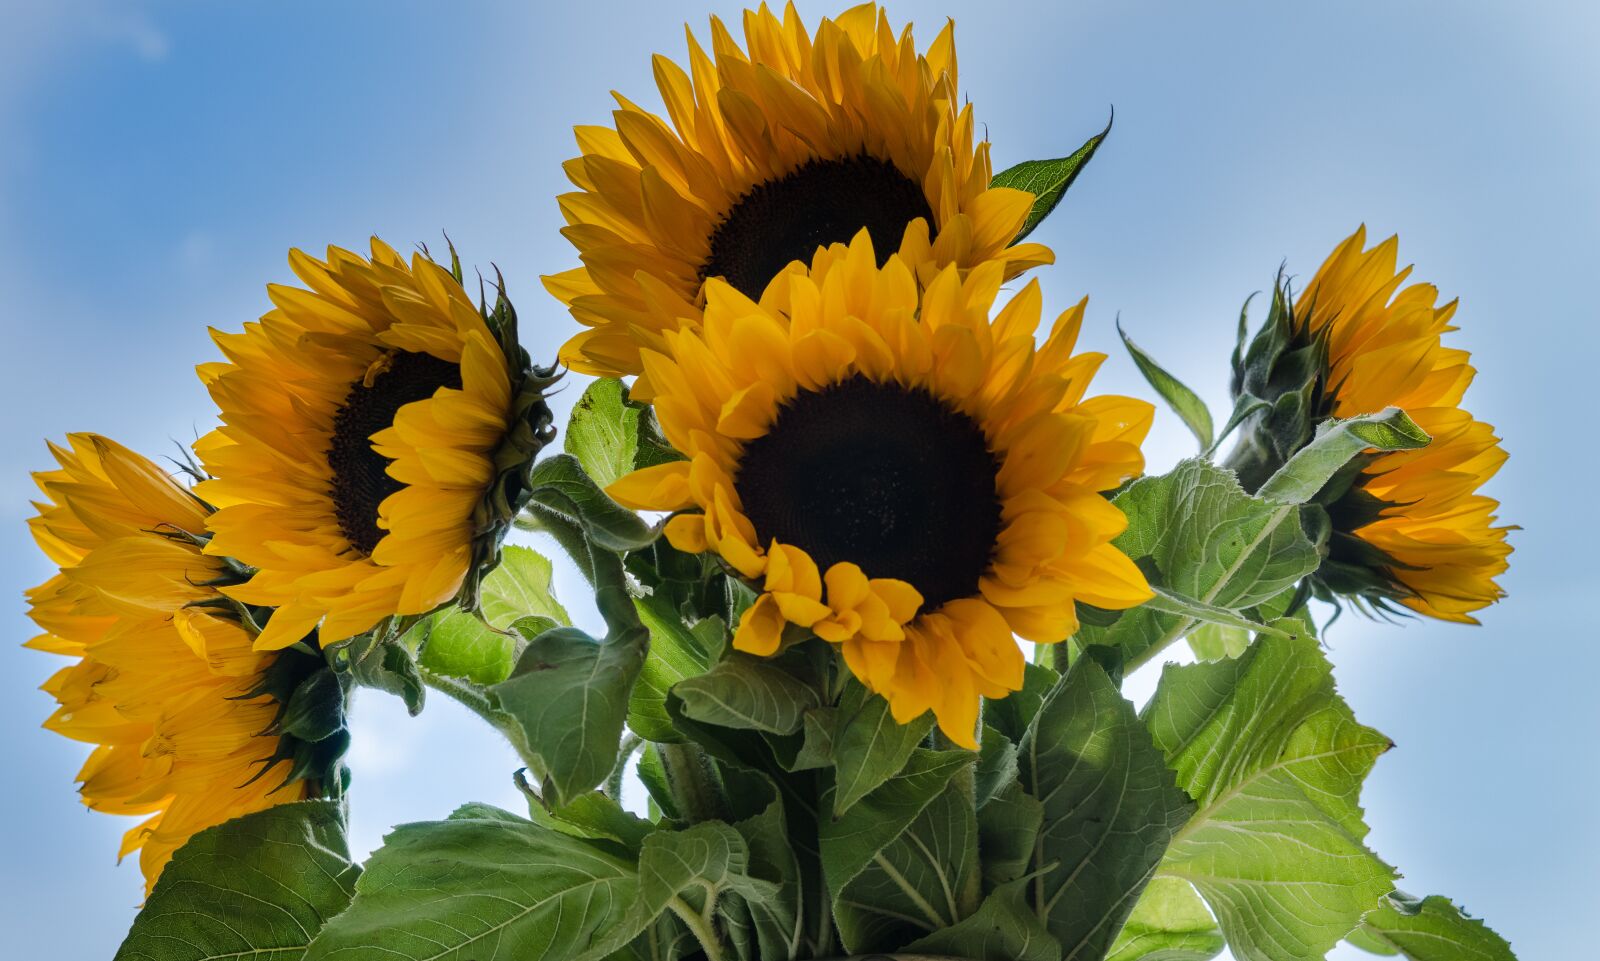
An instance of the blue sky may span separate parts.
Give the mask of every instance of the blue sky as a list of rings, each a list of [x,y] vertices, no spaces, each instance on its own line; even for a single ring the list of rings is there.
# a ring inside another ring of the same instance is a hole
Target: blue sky
[[[1455,343],[1474,351],[1480,372],[1468,406],[1501,429],[1512,459],[1490,488],[1519,525],[1507,599],[1474,628],[1341,621],[1328,641],[1343,694],[1400,747],[1381,760],[1365,794],[1374,849],[1404,870],[1406,890],[1451,895],[1512,939],[1525,959],[1582,956],[1597,895],[1600,819],[1594,818],[1597,656],[1590,624],[1596,447],[1586,397],[1600,341],[1589,285],[1600,246],[1600,16],[1590,4],[1461,2],[1296,4],[946,2],[891,5],[930,39],[946,15],[956,17],[962,79],[1002,165],[1070,151],[1117,110],[1114,134],[1039,238],[1055,246],[1060,264],[1040,273],[1052,306],[1092,296],[1084,343],[1111,353],[1102,389],[1145,392],[1114,340],[1113,318],[1222,410],[1232,321],[1245,294],[1267,287],[1281,261],[1305,277],[1358,222],[1380,237],[1396,231],[1419,276],[1462,298]],[[402,248],[450,233],[469,262],[503,268],[534,354],[549,356],[571,328],[536,276],[572,265],[555,206],[573,123],[606,121],[611,87],[653,104],[649,53],[683,54],[682,25],[738,6],[593,1],[538,10],[515,3],[148,3],[135,0],[0,1],[0,385],[0,580],[14,601],[0,610],[10,641],[0,647],[0,768],[7,772],[0,911],[14,957],[109,959],[140,897],[136,866],[113,864],[121,822],[81,810],[71,782],[84,750],[37,728],[50,703],[35,687],[56,665],[15,645],[30,635],[19,592],[49,573],[25,534],[30,471],[47,465],[42,438],[95,429],[155,455],[209,427],[210,412],[191,365],[212,358],[206,325],[234,328],[265,310],[264,283],[288,280],[288,247],[359,246],[375,231]],[[417,721],[373,693],[356,706],[354,842],[370,849],[393,822],[440,816],[465,799],[512,804],[511,760],[470,717],[437,702]],[[1174,418],[1162,415],[1148,449],[1153,470],[1172,464],[1192,444]],[[570,607],[583,610],[574,577],[562,576]],[[803,4],[808,23],[837,8]]]

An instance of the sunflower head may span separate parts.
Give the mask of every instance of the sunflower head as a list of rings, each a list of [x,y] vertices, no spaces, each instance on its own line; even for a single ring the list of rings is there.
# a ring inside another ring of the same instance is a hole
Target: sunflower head
[[[76,434],[66,447],[51,447],[59,468],[35,475],[44,496],[30,525],[38,545],[58,568],[56,575],[29,592],[30,615],[43,631],[26,646],[75,659],[43,685],[60,705],[45,727],[95,747],[79,775],[82,801],[96,811],[148,817],[126,834],[121,854],[137,851],[150,887],[176,848],[201,829],[277,804],[342,789],[341,757],[348,738],[343,722],[343,692],[316,654],[298,648],[266,654],[252,649],[256,623],[271,613],[242,608],[220,592],[239,581],[236,564],[202,552],[208,508],[150,461],[99,435]]]
[[[1084,397],[1103,354],[1072,354],[1084,304],[1063,313],[1041,347],[1033,339],[1042,312],[1039,287],[1031,282],[990,319],[1005,267],[996,261],[965,272],[949,265],[923,286],[908,261],[893,254],[880,266],[869,232],[823,251],[809,268],[789,266],[757,303],[723,280],[708,281],[703,328],[667,333],[666,352],[643,351],[661,430],[687,459],[636,471],[608,488],[614,498],[633,508],[676,512],[664,529],[673,547],[693,553],[712,552],[759,592],[737,627],[733,646],[756,655],[774,655],[789,637],[814,635],[839,646],[851,673],[888,700],[902,723],[931,709],[950,738],[971,747],[980,697],[1000,698],[1021,686],[1024,660],[1013,634],[1045,644],[1061,641],[1076,631],[1076,602],[1120,610],[1149,598],[1144,577],[1110,541],[1125,527],[1125,517],[1100,494],[1139,472],[1151,405],[1121,396]]]
[[[200,366],[199,372],[220,409],[222,425],[195,445],[209,476],[196,490],[217,507],[207,552],[236,558],[255,571],[249,582],[223,590],[244,603],[278,609],[256,643],[266,650],[291,645],[315,628],[324,644],[360,635],[391,617],[423,614],[455,599],[474,607],[479,578],[496,563],[501,539],[528,496],[528,473],[535,455],[554,436],[544,392],[555,379],[554,370],[533,368],[517,340],[515,312],[499,286],[493,306],[467,296],[454,253],[448,269],[419,252],[409,263],[375,237],[370,258],[332,247],[323,261],[294,250],[288,259],[306,288],[269,286],[275,309],[237,334],[213,334],[227,360]]]
[[[668,118],[647,112],[619,95],[613,125],[576,128],[580,156],[565,164],[576,190],[559,198],[568,238],[577,248],[584,266],[546,278],[546,285],[587,329],[565,344],[560,358],[576,371],[611,376],[642,373],[641,349],[664,351],[668,333],[698,324],[709,280],[719,279],[753,300],[786,265],[867,229],[881,262],[893,251],[928,276],[944,264],[966,268],[997,260],[1005,278],[1054,259],[1039,243],[1014,243],[1035,199],[1025,191],[992,187],[988,143],[974,143],[974,113],[959,98],[952,24],[947,24],[927,49],[920,52],[909,25],[897,32],[880,9],[869,2],[808,30],[791,4],[780,18],[765,6],[744,13],[742,46],[719,19],[712,18],[709,53],[690,32],[688,70],[659,55],[653,67]]]
[[[1382,609],[1394,602],[1437,619],[1475,623],[1471,614],[1504,596],[1494,580],[1508,567],[1507,527],[1496,524],[1498,502],[1477,492],[1507,457],[1491,427],[1475,419],[1459,406],[1475,372],[1466,351],[1444,346],[1457,303],[1438,304],[1438,290],[1430,284],[1405,284],[1412,268],[1397,269],[1397,237],[1366,249],[1364,226],[1338,246],[1297,298],[1280,277],[1265,327],[1235,359],[1234,397],[1264,404],[1245,424],[1240,444],[1230,459],[1246,489],[1255,489],[1311,439],[1318,423],[1330,417],[1347,418],[1399,406],[1434,439],[1423,449],[1362,455],[1329,483],[1316,499],[1326,513],[1326,557],[1310,585],[1324,599],[1347,598]]]

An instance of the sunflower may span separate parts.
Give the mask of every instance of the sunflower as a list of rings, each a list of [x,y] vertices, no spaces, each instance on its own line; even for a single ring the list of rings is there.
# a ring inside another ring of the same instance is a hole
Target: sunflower
[[[1060,316],[1042,347],[1033,341],[1041,310],[1040,288],[1031,282],[989,321],[1005,267],[993,261],[965,273],[948,265],[921,292],[912,266],[895,254],[879,267],[869,231],[820,252],[809,270],[791,267],[758,304],[721,279],[708,281],[703,329],[667,332],[668,353],[644,350],[643,367],[658,390],[654,402],[664,435],[688,459],[633,472],[607,490],[627,507],[677,512],[664,527],[669,543],[691,553],[710,551],[761,591],[738,625],[733,646],[754,655],[773,655],[790,623],[839,646],[851,673],[886,698],[902,724],[930,709],[950,739],[972,748],[980,695],[995,699],[1021,687],[1024,658],[1013,636],[1050,644],[1076,632],[1075,601],[1113,609],[1133,607],[1150,596],[1143,574],[1110,542],[1125,528],[1125,517],[1100,494],[1142,470],[1141,442],[1151,423],[1151,405],[1128,397],[1083,397],[1103,354],[1071,354],[1084,312],[1082,303]]]
[[[883,13],[869,2],[808,30],[790,4],[780,19],[765,6],[744,13],[744,47],[713,17],[709,55],[689,32],[689,71],[658,54],[653,69],[670,123],[619,96],[614,127],[576,127],[580,155],[564,166],[577,191],[559,197],[567,238],[577,247],[584,266],[545,278],[547,287],[587,329],[565,344],[560,359],[574,370],[608,377],[641,373],[640,349],[664,350],[666,332],[698,323],[706,282],[718,277],[753,300],[791,260],[809,261],[816,249],[869,230],[881,259],[895,250],[921,270],[999,260],[1006,278],[1054,259],[1046,246],[1014,242],[1031,209],[1032,193],[992,187],[988,143],[974,143],[973,109],[959,100],[953,24],[948,23],[925,53],[919,53],[909,25],[896,34]]]
[[[456,598],[471,606],[479,579],[497,560],[500,541],[525,498],[525,470],[553,432],[541,391],[552,381],[548,371],[532,371],[516,340],[515,314],[502,296],[493,313],[472,303],[460,281],[458,264],[449,270],[420,253],[409,263],[375,237],[370,259],[332,247],[325,262],[292,250],[289,264],[309,289],[269,286],[275,309],[237,334],[213,333],[227,361],[202,365],[198,371],[220,409],[222,425],[195,445],[210,478],[195,490],[216,507],[207,552],[236,558],[256,571],[248,582],[224,591],[244,603],[278,608],[256,643],[261,649],[281,649],[318,627],[324,645],[361,634],[391,616],[424,614]]]
[[[1508,527],[1496,524],[1499,502],[1478,492],[1507,459],[1492,428],[1459,407],[1475,373],[1468,351],[1444,346],[1458,302],[1438,303],[1438,290],[1430,284],[1405,284],[1412,268],[1397,269],[1398,240],[1394,236],[1367,250],[1364,225],[1334,250],[1304,290],[1259,339],[1257,368],[1264,373],[1243,387],[1267,398],[1290,384],[1306,398],[1292,406],[1303,413],[1290,425],[1257,419],[1257,434],[1271,434],[1271,440],[1248,437],[1239,460],[1242,480],[1253,487],[1309,437],[1315,421],[1326,417],[1347,418],[1399,406],[1433,438],[1424,449],[1366,454],[1351,474],[1337,478],[1319,497],[1331,521],[1327,555],[1311,584],[1323,597],[1350,597],[1383,608],[1391,600],[1427,617],[1476,624],[1472,614],[1504,596],[1494,579],[1508,568]],[[1280,305],[1292,298],[1280,291]]]
[[[229,819],[309,795],[321,785],[299,762],[310,755],[289,736],[272,734],[284,704],[269,691],[292,690],[299,679],[321,668],[321,659],[298,652],[258,653],[252,649],[252,633],[215,586],[233,577],[228,561],[203,554],[200,547],[209,509],[154,464],[104,437],[75,433],[66,448],[51,446],[60,469],[34,475],[45,496],[30,524],[35,540],[60,571],[28,594],[31,618],[45,631],[26,646],[78,659],[43,685],[60,705],[45,725],[49,730],[96,746],[78,776],[83,803],[96,811],[149,817],[126,833],[120,855],[138,851],[147,886],[152,886],[175,850],[196,832]]]

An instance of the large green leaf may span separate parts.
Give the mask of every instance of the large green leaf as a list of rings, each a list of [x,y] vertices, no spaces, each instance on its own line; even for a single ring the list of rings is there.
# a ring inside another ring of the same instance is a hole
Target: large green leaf
[[[681,458],[660,436],[650,408],[630,401],[627,387],[617,379],[605,378],[592,382],[574,406],[565,434],[565,451],[574,456],[602,489],[633,470]]]
[[[1182,879],[1157,876],[1150,882],[1112,946],[1105,961],[1209,961],[1222,951],[1225,941],[1215,921],[1192,886]]]
[[[1411,961],[1516,961],[1508,942],[1479,920],[1472,918],[1446,898],[1438,896],[1418,898],[1395,891],[1385,898],[1381,906],[1365,916],[1360,932],[1382,953],[1402,955]]]
[[[596,846],[501,812],[495,817],[472,817],[400,825],[370,859],[349,908],[325,927],[306,955],[307,961],[583,961],[601,958],[632,940],[645,928],[639,918],[640,881],[632,865]]]
[[[284,804],[225,822],[196,834],[174,854],[115,957],[117,961],[219,961],[246,958],[298,961],[317,932],[351,901],[361,869],[349,860],[342,805],[329,799]]]
[[[636,857],[646,838],[656,829],[654,824],[627,811],[616,799],[596,790],[575,797],[560,807],[546,804],[543,798],[530,799],[530,814],[538,824],[575,837],[613,842]]]
[[[667,694],[677,682],[705,673],[712,661],[698,637],[684,625],[679,615],[660,594],[634,600],[639,616],[650,635],[649,652],[631,696],[627,722],[630,729],[647,740],[672,743],[682,741],[682,736],[673,726],[665,705]]]
[[[1043,804],[1025,792],[1019,783],[1014,781],[997,793],[977,811],[983,876],[986,883],[992,888],[1024,877],[1033,861],[1044,816]]]
[[[901,769],[914,750],[931,730],[934,720],[930,711],[902,726],[894,719],[887,701],[853,679],[848,681],[837,710],[831,744],[836,773],[833,816],[838,816]]]
[[[648,918],[653,918],[681,896],[687,897],[697,913],[714,909],[714,900],[725,890],[741,882],[746,888],[757,885],[764,895],[776,893],[771,885],[763,885],[748,877],[748,848],[742,835],[729,825],[718,821],[698,823],[681,831],[656,831],[645,838],[639,857],[639,906]],[[708,909],[706,898],[711,898],[713,903]]]
[[[775,799],[763,812],[733,825],[748,846],[748,876],[760,883],[753,885],[737,878],[719,902],[719,915],[736,949],[742,945],[741,957],[754,961],[783,961],[797,956],[802,940],[801,869],[789,839],[782,802]]]
[[[575,456],[589,475],[603,488],[634,470],[638,441],[639,410],[627,404],[627,389],[619,379],[603,378],[592,382],[574,405],[565,435],[564,446],[566,452]]]
[[[508,677],[525,642],[522,635],[489,627],[474,613],[452,608],[432,615],[417,627],[411,635],[419,640],[418,663],[423,669],[433,674],[467,679],[481,685],[493,685]]]
[[[981,896],[977,858],[977,831],[969,786],[959,774],[921,811],[905,830],[875,853],[833,900],[834,915],[843,945],[852,953],[898,950],[914,938],[959,924],[978,909]],[[870,797],[853,808],[849,817],[870,803]]]
[[[558,807],[601,784],[614,767],[632,688],[645,659],[647,634],[642,629],[599,642],[576,628],[553,628],[529,641],[510,677],[489,689],[497,708],[517,722],[525,736],[528,750],[543,763],[544,796]]]
[[[1060,961],[1062,948],[1033,911],[1027,899],[1027,881],[1018,879],[998,887],[983,901],[976,912],[952,926],[938,930],[908,945],[906,951],[977,961]]]
[[[673,686],[672,692],[681,701],[684,714],[694,720],[726,727],[749,729],[775,734],[790,734],[800,729],[806,711],[819,706],[819,697],[813,688],[774,662],[736,652],[705,673],[682,681]]]
[[[974,761],[968,752],[918,749],[914,751],[903,769],[839,817],[824,820],[820,826],[820,840],[823,868],[834,896],[888,845],[908,828],[917,817],[945,788],[956,773]]]
[[[1077,661],[1044,702],[1020,745],[1021,784],[1043,806],[1043,824],[1038,836],[1031,893],[1033,906],[1062,946],[1065,960],[1096,961],[1103,957],[1159,863],[1171,837],[1193,810],[1135,713],[1102,668],[1089,657]]]
[[[526,616],[541,616],[563,625],[571,623],[569,615],[554,595],[552,585],[552,564],[548,559],[530,548],[512,545],[503,548],[500,563],[485,579],[481,588],[480,608],[485,620],[494,627],[505,629]]]
[[[1209,451],[1213,444],[1213,421],[1209,409],[1197,394],[1167,371],[1131,339],[1122,328],[1119,320],[1117,329],[1124,346],[1147,381],[1178,416],[1196,438],[1202,453]]]
[[[1012,188],[1026,191],[1035,195],[1035,200],[1023,226],[1012,242],[1018,242],[1028,235],[1055,209],[1070,186],[1110,132],[1112,124],[1109,120],[1105,129],[1085,142],[1079,149],[1067,157],[1045,160],[1025,161],[998,173],[992,178],[990,186]]]
[[[1186,460],[1166,475],[1142,478],[1114,499],[1127,516],[1130,525],[1115,543],[1146,570],[1153,586],[1207,606],[1238,612],[1271,598],[1316,569],[1321,556],[1302,530],[1299,507],[1252,498],[1243,491],[1230,473],[1202,460]],[[1146,606],[1127,611],[1106,628],[1085,623],[1074,640],[1078,646],[1104,645],[1119,649],[1130,671],[1202,622],[1199,618]]]
[[[1263,637],[1238,659],[1167,668],[1145,714],[1146,723],[1183,787],[1201,807],[1177,835],[1159,871],[1192,882],[1212,908],[1239,961],[1278,961],[1283,958],[1320,957],[1359,923],[1362,914],[1392,888],[1395,873],[1364,846],[1365,827],[1358,801],[1361,781],[1390,742],[1378,732],[1359,724],[1334,690],[1331,669],[1313,639]]]
[[[1318,428],[1314,439],[1296,453],[1258,489],[1257,496],[1286,503],[1302,504],[1311,501],[1333,477],[1365,451],[1395,451],[1422,448],[1431,441],[1431,437],[1400,409],[1391,407],[1379,413],[1326,422]]]
[[[572,525],[579,529],[590,544],[603,550],[621,552],[640,549],[655,540],[655,532],[635,514],[610,499],[584,470],[579,461],[571,454],[558,454],[540,461],[530,473],[531,507],[537,517],[546,513],[556,525]]]

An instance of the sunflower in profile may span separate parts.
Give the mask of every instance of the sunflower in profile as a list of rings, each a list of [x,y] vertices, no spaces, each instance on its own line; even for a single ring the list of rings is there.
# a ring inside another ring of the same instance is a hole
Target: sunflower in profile
[[[1151,596],[1141,572],[1111,542],[1125,527],[1125,517],[1100,494],[1142,470],[1140,444],[1151,423],[1151,405],[1121,396],[1083,397],[1103,354],[1072,354],[1084,304],[1063,313],[1041,347],[1033,341],[1042,306],[1037,283],[1030,283],[989,321],[1005,267],[996,261],[964,273],[948,265],[921,291],[912,266],[895,254],[880,267],[867,230],[850,243],[822,250],[809,270],[791,267],[758,304],[726,281],[709,280],[703,329],[667,332],[668,353],[644,350],[643,367],[657,389],[654,405],[665,437],[688,459],[635,471],[607,489],[627,507],[675,512],[664,531],[673,546],[692,553],[711,551],[761,591],[738,625],[734,647],[759,656],[777,652],[788,624],[839,645],[851,673],[888,700],[901,723],[932,709],[950,739],[972,748],[980,696],[997,699],[1021,687],[1024,659],[1013,634],[1042,643],[1059,642],[1076,631],[1075,601],[1122,610]]]
[[[371,258],[330,247],[326,262],[292,250],[289,263],[308,289],[269,286],[275,309],[237,334],[213,333],[227,361],[202,365],[198,370],[220,410],[221,426],[195,444],[209,478],[195,490],[216,507],[207,552],[235,558],[256,571],[248,582],[224,591],[244,603],[278,608],[256,643],[260,649],[282,649],[316,628],[324,645],[361,634],[390,616],[423,614],[457,598],[471,606],[480,577],[497,561],[500,541],[526,498],[526,469],[553,432],[541,391],[553,380],[548,371],[530,370],[526,353],[517,345],[514,313],[502,296],[493,310],[474,305],[461,284],[458,264],[449,270],[420,253],[409,263],[374,237]]]
[[[1302,398],[1261,417],[1235,459],[1245,486],[1253,488],[1310,437],[1316,421],[1327,417],[1348,418],[1399,406],[1433,438],[1423,449],[1366,454],[1353,472],[1337,478],[1318,496],[1331,521],[1327,555],[1311,584],[1322,597],[1350,597],[1383,608],[1389,601],[1441,620],[1477,624],[1472,614],[1504,596],[1495,579],[1509,567],[1508,527],[1497,524],[1498,501],[1477,492],[1507,459],[1492,428],[1459,406],[1475,373],[1467,351],[1443,345],[1458,303],[1438,304],[1438,290],[1430,284],[1405,285],[1412,268],[1397,269],[1398,240],[1394,236],[1367,250],[1364,226],[1336,247],[1297,299],[1280,289],[1278,305],[1240,374],[1238,388],[1272,401],[1291,391]]]
[[[919,53],[909,25],[896,34],[883,12],[869,2],[808,30],[791,4],[780,19],[765,5],[745,13],[743,46],[713,17],[709,55],[690,32],[688,70],[656,55],[653,72],[669,117],[664,120],[618,95],[613,127],[581,126],[575,130],[581,155],[564,166],[578,190],[558,198],[568,226],[562,231],[577,248],[584,266],[546,278],[546,285],[587,329],[565,344],[560,359],[574,370],[604,376],[641,373],[640,349],[664,350],[666,332],[697,324],[709,279],[719,278],[754,301],[784,265],[868,229],[881,260],[896,251],[921,271],[999,261],[1005,278],[1054,259],[1047,247],[1015,242],[1035,198],[1025,191],[992,187],[988,143],[974,143],[974,115],[958,94],[953,25],[948,23],[926,51]]]
[[[26,646],[77,659],[43,685],[60,706],[45,724],[49,730],[96,746],[78,776],[83,803],[98,812],[149,816],[125,835],[121,855],[138,851],[147,886],[152,886],[175,850],[196,832],[226,820],[318,792],[335,773],[344,742],[308,745],[275,730],[289,692],[323,665],[320,658],[296,650],[261,654],[252,649],[253,632],[217,588],[236,577],[230,562],[201,553],[208,508],[147,459],[97,434],[74,434],[66,448],[51,447],[60,468],[34,475],[45,496],[30,524],[36,542],[60,571],[28,594],[31,618],[45,631]]]

